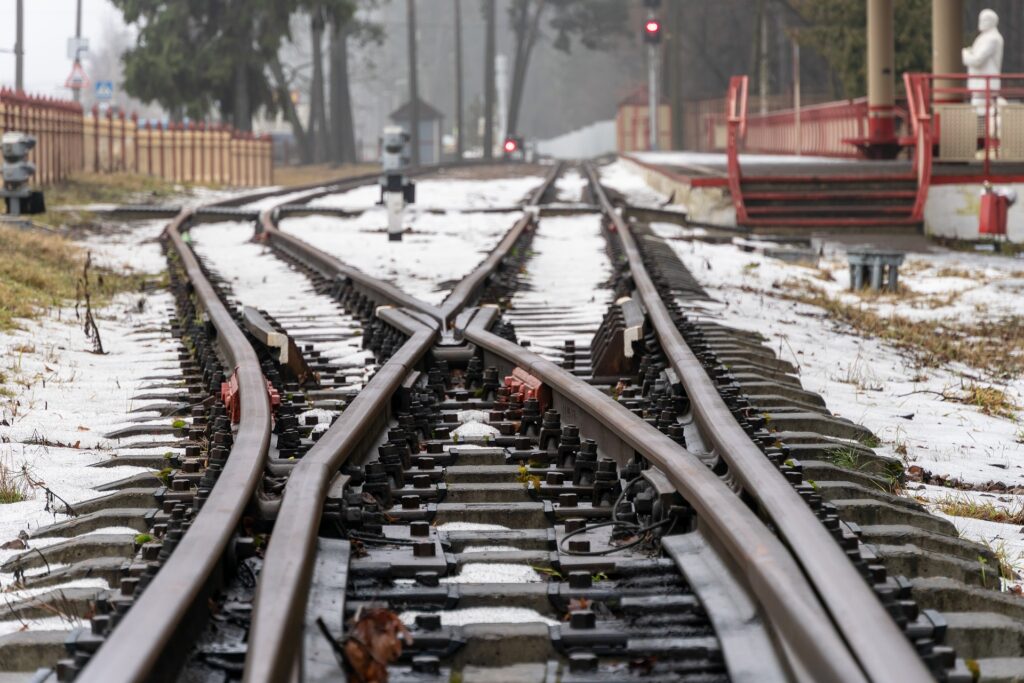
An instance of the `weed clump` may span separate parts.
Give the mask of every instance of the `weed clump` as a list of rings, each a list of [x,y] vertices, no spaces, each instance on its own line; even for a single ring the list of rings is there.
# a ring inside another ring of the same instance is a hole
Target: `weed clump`
[[[85,260],[85,253],[77,244],[59,236],[34,233],[0,225],[0,251],[4,256],[0,261],[0,331],[17,327],[16,319],[36,317],[44,308],[59,306],[75,300],[79,293],[79,282]],[[90,282],[90,291],[96,303],[103,303],[116,293],[138,288],[139,283],[136,278],[97,267],[94,280]]]

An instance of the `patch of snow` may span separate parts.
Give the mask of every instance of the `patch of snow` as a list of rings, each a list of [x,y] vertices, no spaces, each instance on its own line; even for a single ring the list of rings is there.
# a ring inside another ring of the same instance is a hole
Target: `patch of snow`
[[[455,179],[416,179],[416,202],[410,208],[413,212],[417,210],[438,209],[449,211],[470,211],[505,206],[515,206],[523,202],[529,194],[543,182],[544,178],[540,176],[524,176],[518,177],[483,180]],[[352,210],[367,210],[378,209],[376,205],[380,198],[380,189],[377,184],[361,186],[345,192],[328,195],[311,201],[310,206],[337,208]]]
[[[589,184],[589,180],[578,172],[574,167],[561,173],[559,177],[555,179],[555,188],[558,201],[567,202],[581,202],[583,191]]]
[[[517,583],[534,583],[544,581],[539,573],[528,565],[520,564],[486,563],[468,563],[462,566],[458,574],[441,578],[440,582],[457,584],[468,583]],[[501,550],[514,550],[506,547]]]
[[[725,166],[727,162],[726,154],[717,152],[688,152],[635,152],[630,155],[644,162],[654,164],[687,166],[698,165],[708,165]],[[756,154],[739,154],[740,164],[746,163],[750,165],[763,164],[767,165],[814,164],[841,164],[849,161],[839,158],[803,155],[802,156],[788,155]]]
[[[43,619],[26,620],[24,624],[20,621],[16,619],[4,621],[0,621],[0,636],[3,636],[25,630],[30,630],[34,632],[53,631],[69,631],[73,628],[81,627],[86,624],[82,620],[75,618],[70,620],[59,617],[51,617]]]
[[[458,412],[456,416],[459,423],[464,424],[468,422],[476,422],[485,424],[489,424],[489,414],[487,411],[475,410],[464,410]]]
[[[588,347],[611,302],[612,293],[605,285],[612,273],[601,228],[601,216],[596,214],[546,217],[541,219],[530,248],[532,254],[525,264],[525,273],[520,275],[520,285],[504,318],[515,325],[517,337],[530,343],[534,351],[552,358],[560,358],[563,342],[572,339],[581,347]]]
[[[628,202],[632,205],[643,207],[662,207],[668,204],[670,198],[650,187],[642,176],[635,170],[635,166],[618,158],[612,163],[602,166],[598,170],[601,184],[614,190],[625,196]],[[687,207],[679,205],[672,205],[673,209],[681,208],[684,212]]]
[[[252,241],[253,231],[251,224],[239,222],[225,222],[192,228],[192,245],[198,255],[203,259],[231,286],[233,298],[241,304],[259,308],[280,321],[300,346],[306,333],[318,335],[314,344],[327,360],[343,359],[344,363],[356,365],[353,373],[358,388],[374,367],[365,363],[373,354],[362,348],[362,330],[359,322],[344,312],[333,298],[315,291],[310,281],[303,273],[279,258],[268,248]],[[337,335],[329,340],[321,339],[324,334]]]
[[[435,529],[439,532],[483,531],[507,531],[511,529],[506,526],[494,524],[465,522],[448,522],[436,526]]]
[[[492,426],[478,422],[473,421],[466,422],[451,432],[452,436],[460,440],[467,439],[473,439],[492,438],[500,435],[500,431]]]
[[[713,245],[700,242],[669,241],[671,246],[715,301],[701,303],[679,300],[691,316],[708,315],[730,327],[762,333],[779,357],[798,366],[801,386],[822,396],[831,412],[868,427],[883,441],[877,452],[975,485],[997,480],[1011,486],[1024,486],[1024,450],[1016,420],[983,414],[979,408],[945,401],[940,394],[958,390],[976,370],[960,367],[918,368],[900,351],[878,339],[862,337],[847,327],[831,321],[822,309],[785,299],[775,283],[793,279],[811,281],[833,295],[844,297],[842,280],[826,281],[816,269],[770,258],[761,253],[750,253],[731,245]],[[1013,261],[979,263],[975,254],[914,255],[925,267],[906,278],[912,286],[942,277],[936,274],[946,266],[1008,271]],[[916,310],[899,300],[880,304],[865,300],[863,304],[910,317]],[[1001,387],[1018,406],[1024,393],[1024,381],[1015,378]],[[1008,530],[956,519],[957,527],[985,533],[994,529],[1004,538]],[[1021,306],[1020,301],[1004,302],[1007,307]]]
[[[533,609],[513,607],[473,607],[439,612],[442,626],[463,626],[471,624],[491,624],[539,622],[549,625],[557,625],[557,621],[544,616]],[[407,625],[411,626],[415,624],[416,617],[421,614],[431,614],[431,612],[415,611],[405,611],[400,614],[400,619]]]
[[[440,304],[457,281],[469,274],[522,216],[520,211],[501,213],[477,213],[407,214],[404,224],[410,228],[401,241],[389,241],[386,234],[387,216],[383,209],[374,207],[355,217],[345,218],[318,215],[288,218],[281,221],[280,229],[301,239],[374,277],[391,282],[409,294],[429,303]]]

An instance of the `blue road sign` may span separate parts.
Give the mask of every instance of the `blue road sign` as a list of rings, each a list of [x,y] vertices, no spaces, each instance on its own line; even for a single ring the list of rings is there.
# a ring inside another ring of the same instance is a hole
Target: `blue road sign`
[[[95,95],[97,100],[104,101],[108,101],[112,99],[114,91],[114,86],[112,81],[108,80],[96,81],[95,86]]]

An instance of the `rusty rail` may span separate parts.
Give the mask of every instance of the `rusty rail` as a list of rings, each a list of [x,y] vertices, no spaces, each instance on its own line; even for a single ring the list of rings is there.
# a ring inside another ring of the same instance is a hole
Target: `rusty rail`
[[[303,622],[311,580],[318,528],[325,498],[332,478],[361,443],[374,439],[387,420],[387,410],[391,397],[437,338],[439,329],[436,320],[429,325],[419,319],[403,316],[412,323],[406,329],[411,335],[402,346],[359,392],[335,423],[303,457],[291,472],[284,493],[282,503],[266,553],[255,600],[249,636],[244,681],[286,681],[295,664],[302,638]]]
[[[285,680],[294,669],[300,650],[303,619],[309,592],[320,516],[332,477],[365,439],[372,438],[378,431],[393,393],[438,337],[441,325],[464,308],[478,293],[497,266],[534,219],[529,213],[519,220],[483,262],[453,290],[440,309],[408,295],[391,284],[369,276],[293,236],[279,231],[274,223],[274,209],[266,209],[259,217],[262,234],[279,248],[331,278],[345,277],[357,288],[384,306],[404,306],[409,312],[386,308],[378,309],[378,316],[410,337],[362,390],[339,418],[291,472],[267,550],[253,611],[244,678],[248,682]],[[540,202],[560,173],[562,165],[556,165],[527,200],[531,206]]]
[[[627,444],[660,468],[693,507],[741,572],[791,656],[817,680],[864,681],[866,677],[790,553],[745,504],[694,455],[596,389],[540,357],[486,331],[497,310],[482,309],[459,327],[467,340],[534,374],[587,414],[607,434]],[[247,660],[245,679],[250,683],[277,680],[277,676],[296,670],[300,636],[295,627],[306,605],[293,605],[289,602],[308,593],[308,573],[312,560],[312,539],[297,533],[285,533],[283,545],[272,540],[267,555],[282,553],[273,582],[263,583],[254,614],[254,625],[249,644],[252,659]],[[381,290],[381,282],[357,270],[353,275],[358,284],[370,290]],[[435,308],[419,302],[412,309],[440,321]],[[321,501],[322,482],[311,489],[305,486],[294,490],[314,493]],[[292,560],[292,551],[301,544],[309,555]],[[304,514],[318,516],[320,510],[307,502]],[[474,289],[467,288],[459,303],[464,307]],[[312,253],[317,250],[306,244],[304,249]],[[288,582],[282,591],[280,581]]]
[[[206,607],[202,597],[216,577],[215,573],[261,478],[270,439],[271,409],[261,366],[254,350],[202,271],[197,259],[180,235],[180,229],[187,224],[192,212],[185,209],[172,221],[166,232],[171,245],[177,253],[193,287],[195,297],[217,331],[216,340],[227,366],[236,369],[242,401],[240,421],[225,466],[203,507],[163,566],[77,678],[84,683],[137,682],[161,680],[176,658],[184,654],[176,646],[178,633],[197,604]]]
[[[588,165],[586,169],[594,194],[607,217],[614,225],[629,263],[634,285],[647,311],[660,343],[692,404],[696,422],[702,434],[726,462],[743,487],[759,504],[775,525],[828,611],[857,661],[871,680],[928,681],[934,680],[911,644],[838,544],[802,499],[741,428],[698,359],[683,339],[657,289],[646,270],[636,240],[627,224],[617,213],[605,194],[593,167]]]
[[[166,227],[166,237],[181,260],[198,302],[217,332],[217,345],[227,366],[237,369],[243,411],[225,467],[200,511],[170,557],[79,675],[78,681],[105,683],[112,680],[139,683],[172,677],[179,664],[182,631],[188,629],[188,618],[198,609],[206,610],[204,595],[216,578],[216,572],[248,502],[252,500],[268,456],[270,438],[271,412],[263,374],[255,352],[203,272],[195,255],[179,234],[202,209],[182,209]],[[317,189],[328,193],[376,180],[377,174],[352,177],[304,187],[265,189],[212,203],[201,208],[227,209],[278,195]],[[430,171],[427,166],[415,172]]]

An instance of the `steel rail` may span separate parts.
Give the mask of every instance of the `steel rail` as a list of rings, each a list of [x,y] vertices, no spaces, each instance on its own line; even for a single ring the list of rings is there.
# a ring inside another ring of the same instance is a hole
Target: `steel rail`
[[[530,209],[541,202],[561,172],[563,164],[555,164],[542,182],[531,194],[524,209],[528,212],[515,223],[499,243],[475,269],[455,286],[438,308],[409,295],[393,284],[371,276],[320,250],[296,236],[282,231],[276,225],[276,206],[261,210],[258,221],[261,234],[268,242],[317,270],[327,278],[344,277],[375,299],[378,304],[423,311],[440,322],[445,330],[457,313],[476,297],[496,268],[507,255],[526,229],[535,222],[535,216]],[[317,192],[302,200],[306,201],[338,190],[331,188],[330,192]]]
[[[211,580],[241,519],[245,507],[252,498],[261,477],[270,440],[271,408],[260,363],[252,347],[204,274],[195,256],[180,235],[180,229],[190,218],[192,210],[184,210],[167,226],[166,235],[178,255],[192,285],[195,297],[217,332],[216,342],[228,366],[236,369],[242,402],[240,421],[226,462],[216,484],[189,528],[161,568],[76,679],[84,683],[135,682],[141,683],[165,678],[175,659],[185,653],[175,651],[172,643]]]
[[[592,417],[611,429],[615,435],[664,470],[673,484],[694,507],[724,545],[729,555],[743,571],[769,620],[781,635],[789,652],[799,659],[802,667],[820,680],[841,681],[862,681],[867,680],[789,552],[761,522],[699,459],[606,396],[552,363],[488,333],[481,337],[478,330],[463,329],[467,339],[504,356],[549,383],[577,404],[581,400]],[[260,634],[259,649],[268,648],[270,654],[246,666],[246,682],[273,681],[272,674],[295,669],[298,643],[286,643],[264,634],[281,633],[279,628],[269,627]],[[254,623],[261,623],[268,615],[280,615],[300,607],[263,605],[254,612]],[[360,271],[352,272],[353,282],[371,291],[382,291],[380,281]],[[412,309],[440,321],[436,308],[414,299]],[[302,242],[302,255],[319,254],[315,248]],[[277,603],[279,594],[261,593],[265,602],[271,594]],[[321,264],[341,263],[335,259],[322,259]]]
[[[409,373],[438,338],[439,324],[431,318],[429,325],[417,318],[416,329],[401,347],[358,393],[338,419],[301,459],[292,471],[284,490],[282,504],[271,535],[257,589],[247,647],[244,681],[283,681],[288,679],[295,666],[303,636],[303,622],[310,586],[320,518],[331,480],[358,446],[376,435],[382,425],[382,416],[391,398]]]
[[[564,164],[560,162],[549,171],[543,183],[531,193],[526,208],[526,214],[521,217],[501,241],[477,267],[457,284],[441,304],[442,323],[445,329],[449,328],[455,317],[466,305],[477,297],[501,262],[508,254],[527,228],[536,223],[536,208],[542,201],[563,169]]]
[[[834,682],[867,680],[789,551],[742,500],[697,457],[607,395],[547,359],[489,332],[488,327],[496,316],[480,308],[462,331],[467,340],[525,370],[542,381],[656,466],[697,513],[698,519],[711,530],[714,540],[722,545],[737,571],[741,573],[777,634],[814,680]]]
[[[741,428],[698,359],[684,340],[646,269],[635,238],[626,222],[618,215],[605,194],[593,167],[588,164],[585,169],[603,212],[614,225],[629,263],[635,287],[647,311],[662,348],[690,400],[700,432],[727,463],[744,488],[759,504],[775,525],[834,621],[853,655],[872,681],[926,682],[934,680],[912,645],[842,549],[806,503]]]
[[[291,235],[281,232],[274,223],[274,207],[260,212],[261,232],[281,249],[330,278],[344,277],[385,306],[404,306],[420,315],[407,315],[396,310],[378,309],[378,315],[411,336],[357,395],[331,428],[325,433],[291,471],[261,571],[247,645],[244,680],[248,682],[285,680],[295,669],[302,640],[302,625],[310,588],[319,521],[331,479],[357,447],[376,432],[390,397],[438,337],[441,324],[464,308],[482,287],[534,218],[529,213],[519,220],[489,255],[473,272],[453,289],[440,309],[410,296],[393,285],[371,277]],[[529,204],[534,206],[542,200],[561,171],[561,164],[554,166],[540,186],[530,195]]]
[[[375,181],[379,175],[375,173],[294,187],[258,191],[224,199],[193,209],[181,209],[164,230],[168,240],[180,258],[198,303],[206,313],[217,334],[216,343],[224,361],[237,372],[242,415],[226,463],[203,506],[173,552],[77,677],[79,681],[101,683],[115,680],[136,683],[172,678],[180,665],[179,657],[183,655],[175,646],[188,617],[206,606],[200,598],[215,579],[214,574],[240,521],[244,509],[253,498],[266,462],[270,444],[271,410],[261,366],[253,348],[206,277],[194,253],[181,237],[181,229],[195,221],[203,210],[236,207],[278,195],[306,192],[305,200]],[[411,169],[413,175],[453,166],[473,166],[475,161]]]

